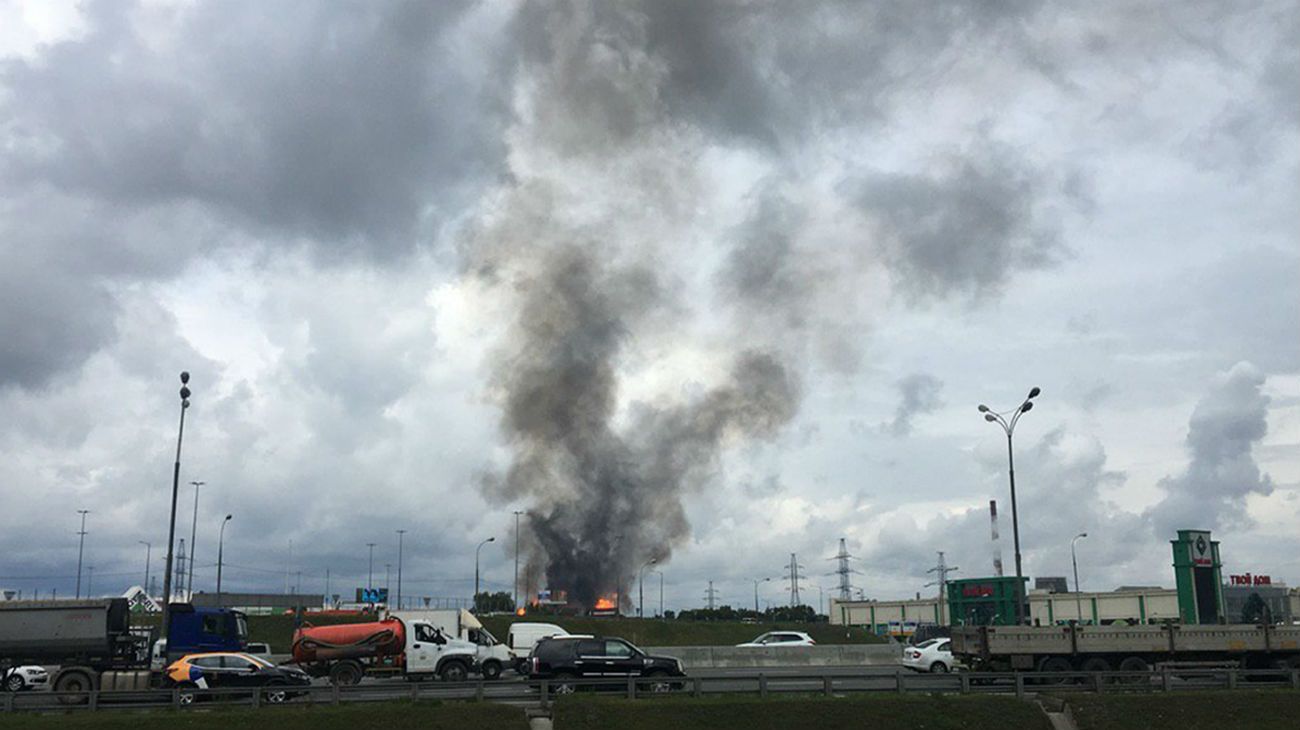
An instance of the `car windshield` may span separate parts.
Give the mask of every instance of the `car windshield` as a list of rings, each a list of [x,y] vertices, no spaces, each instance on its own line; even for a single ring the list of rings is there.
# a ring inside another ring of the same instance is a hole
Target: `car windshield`
[[[240,656],[262,667],[273,667],[274,665],[268,661],[256,656],[248,654],[240,654]]]

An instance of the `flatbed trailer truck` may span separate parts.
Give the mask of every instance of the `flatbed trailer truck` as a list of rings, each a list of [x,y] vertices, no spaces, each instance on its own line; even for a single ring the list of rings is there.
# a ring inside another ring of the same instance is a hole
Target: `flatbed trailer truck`
[[[952,654],[974,671],[1029,671],[1052,672],[1089,671],[1150,671],[1156,664],[1179,662],[1214,662],[1235,663],[1244,669],[1300,669],[1300,625],[1187,625],[1169,623],[1162,625],[1058,626],[1044,627],[1012,626],[952,627]]]

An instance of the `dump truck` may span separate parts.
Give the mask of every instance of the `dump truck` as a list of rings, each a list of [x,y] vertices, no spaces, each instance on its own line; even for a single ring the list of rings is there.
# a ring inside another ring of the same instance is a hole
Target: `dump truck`
[[[484,679],[497,679],[505,668],[515,666],[515,661],[510,654],[509,649],[492,635],[473,613],[464,609],[436,609],[421,611],[390,611],[387,616],[409,621],[423,620],[442,630],[445,635],[466,641],[476,647],[476,669]]]
[[[0,669],[26,664],[57,665],[50,685],[55,692],[77,693],[100,689],[145,689],[159,685],[160,675],[150,669],[150,654],[154,630],[147,627],[132,627],[129,604],[126,598],[17,601],[0,602]],[[243,613],[223,608],[195,608],[187,604],[171,604],[169,654],[176,657],[199,651],[239,651],[247,639],[247,623]]]
[[[436,677],[445,681],[462,681],[477,668],[477,646],[445,632],[432,622],[420,618],[391,616],[380,621],[319,626],[305,624],[296,630],[293,637],[291,662],[315,677],[327,677],[334,685],[355,685],[365,676],[399,676],[413,681]]]
[[[1003,626],[952,627],[951,653],[974,671],[1028,671],[1051,672],[1090,671],[1148,671],[1162,663],[1230,663],[1245,669],[1300,669],[1300,625],[1242,625],[1208,624],[1185,625],[1171,622],[1163,625],[1117,625],[1085,626],[1075,624],[1049,627]]]

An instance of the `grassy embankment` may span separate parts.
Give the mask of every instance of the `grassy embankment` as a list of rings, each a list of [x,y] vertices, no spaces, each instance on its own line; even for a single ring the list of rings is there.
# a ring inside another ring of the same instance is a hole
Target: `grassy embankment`
[[[1071,695],[1066,697],[1080,730],[1222,730],[1229,728],[1249,728],[1253,730],[1293,730],[1300,726],[1300,693],[1292,690],[1181,691],[1169,694]]]
[[[751,640],[763,632],[779,629],[808,632],[819,644],[878,643],[883,640],[858,628],[848,629],[827,624],[778,623],[774,624],[746,624],[738,622],[700,622],[626,618],[579,618],[536,616],[522,618],[511,616],[483,616],[483,623],[501,642],[506,639],[509,625],[517,620],[554,623],[573,633],[620,636],[640,646],[727,646]],[[295,621],[291,615],[256,615],[248,617],[250,641],[269,643],[275,653],[288,653]],[[318,625],[358,622],[372,620],[369,616],[310,616],[311,623]],[[135,623],[146,624],[149,619],[137,618]]]
[[[495,730],[527,730],[528,724],[523,711],[516,707],[486,703],[393,702],[389,703],[361,703],[336,707],[230,708],[199,709],[182,711],[163,710],[147,711],[107,710],[58,714],[0,714],[0,728],[21,728],[31,730],[227,730],[234,728],[274,728],[278,730],[357,730],[361,728],[382,728],[386,730],[466,730],[472,728],[491,728]]]

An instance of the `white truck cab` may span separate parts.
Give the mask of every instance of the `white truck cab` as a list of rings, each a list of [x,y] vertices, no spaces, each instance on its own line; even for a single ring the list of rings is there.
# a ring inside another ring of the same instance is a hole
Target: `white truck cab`
[[[475,657],[473,669],[479,672],[486,679],[497,679],[505,667],[514,666],[509,650],[493,636],[472,613],[463,609],[444,610],[390,612],[388,616],[398,618],[408,626],[423,624],[438,630],[444,636],[472,649]],[[412,655],[408,647],[408,665]]]
[[[411,677],[436,676],[445,681],[462,681],[478,666],[477,647],[469,642],[447,635],[441,628],[428,621],[402,618],[406,628],[406,656],[405,673]]]

